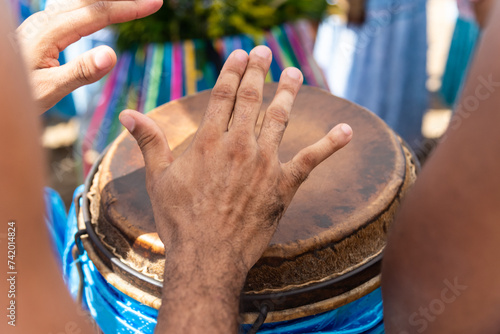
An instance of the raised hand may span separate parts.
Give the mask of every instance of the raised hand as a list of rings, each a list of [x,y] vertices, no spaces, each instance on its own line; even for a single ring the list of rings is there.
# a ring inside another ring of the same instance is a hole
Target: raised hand
[[[165,136],[153,120],[137,112],[128,110],[121,113],[120,120],[136,139],[145,158],[147,187],[151,200],[158,232],[166,250],[165,284],[162,308],[158,331],[165,330],[182,333],[197,332],[215,332],[226,333],[235,329],[239,295],[248,271],[260,257],[273,236],[280,218],[300,185],[317,165],[348,143],[352,136],[352,129],[346,124],[339,124],[317,143],[303,149],[290,162],[279,162],[278,151],[295,98],[304,79],[297,68],[287,68],[282,74],[275,97],[266,112],[258,136],[255,129],[262,101],[264,83],[272,58],[271,52],[267,47],[258,46],[248,55],[242,50],[234,51],[227,61],[214,88],[202,122],[191,144],[181,156],[174,160]],[[175,300],[182,300],[185,305],[177,306]]]
[[[144,17],[157,11],[162,5],[162,0],[58,0],[51,3],[46,10],[36,13],[23,22],[16,32],[16,38],[20,46],[28,71],[34,97],[40,112],[44,112],[53,106],[65,96],[77,88],[97,81],[110,72],[116,62],[116,54],[112,49],[106,46],[100,46],[81,55],[76,59],[66,64],[61,66],[58,60],[59,54],[68,46],[83,37],[91,34],[111,24],[124,22]]]

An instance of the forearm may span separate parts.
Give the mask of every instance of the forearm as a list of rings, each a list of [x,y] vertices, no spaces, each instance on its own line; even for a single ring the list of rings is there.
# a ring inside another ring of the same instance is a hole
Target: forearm
[[[69,332],[92,333],[92,329],[87,323],[87,313],[79,310],[66,290],[60,270],[57,266],[43,218],[43,193],[44,161],[39,143],[39,121],[35,115],[35,108],[17,48],[7,37],[12,36],[12,27],[5,2],[0,2],[0,71],[0,91],[2,95],[0,102],[0,151],[2,155],[0,162],[0,244],[1,248],[0,261],[3,272],[0,284],[0,303],[3,309],[0,333],[50,333]],[[8,275],[14,278],[10,281],[6,280],[6,271],[17,273]],[[7,243],[11,244],[12,253],[7,254]],[[7,306],[14,306],[9,312],[7,317]],[[6,233],[10,231],[9,240]],[[16,223],[8,226],[8,222]]]
[[[162,305],[159,312],[158,321],[155,333],[159,334],[166,333],[180,333],[184,334],[195,333],[236,333],[238,325],[239,303],[239,297],[246,275],[237,272],[231,264],[227,264],[221,259],[212,263],[199,261],[200,257],[171,255],[184,261],[176,263],[167,257],[164,285],[162,297]]]
[[[500,122],[500,63],[498,59],[500,52],[500,21],[493,19],[486,30],[460,102],[457,107],[449,129],[441,143],[424,168],[414,188],[406,199],[391,231],[384,258],[382,278],[386,328],[388,333],[400,333],[401,329],[409,332],[444,333],[497,333],[500,326],[498,318],[494,313],[500,304],[500,292],[498,285],[500,266],[496,265],[500,251],[500,179],[497,174],[500,163],[500,132],[497,127]],[[500,4],[491,15],[497,19],[500,15]]]

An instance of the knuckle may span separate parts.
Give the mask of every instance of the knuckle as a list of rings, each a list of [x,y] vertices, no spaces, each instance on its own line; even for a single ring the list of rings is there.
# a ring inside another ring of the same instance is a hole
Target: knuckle
[[[309,152],[308,153],[304,153],[300,158],[300,161],[302,165],[308,167],[306,168],[310,169],[315,166],[316,162],[316,160],[313,154]]]
[[[196,134],[193,140],[191,145],[195,153],[203,157],[212,156],[217,150],[219,146],[219,141],[220,137],[219,134],[214,131],[210,131],[206,128],[205,130]]]
[[[271,120],[272,120],[281,124],[283,124],[287,125],[288,121],[288,113],[286,109],[283,106],[279,105],[272,105],[267,111],[267,113]]]
[[[149,149],[156,146],[157,144],[157,138],[156,134],[149,131],[146,131],[139,136],[138,135],[137,142],[141,149]]]
[[[295,85],[288,83],[282,83],[282,85],[280,88],[280,92],[283,92],[288,94],[294,97],[297,95],[298,91],[298,87]]]
[[[73,76],[76,81],[82,84],[85,84],[91,82],[92,78],[92,74],[90,70],[88,65],[83,61],[79,61],[77,65],[74,70]]]
[[[195,153],[201,155],[199,156],[204,156],[208,153],[207,150],[211,146],[204,144],[206,143],[199,141],[195,141],[197,142],[193,142],[193,149]]]
[[[48,14],[52,17],[53,17],[62,11],[64,11],[68,9],[70,5],[71,4],[66,2],[60,3],[54,3],[50,2],[52,3],[47,4],[44,10],[44,12]]]
[[[219,100],[234,100],[235,95],[235,91],[233,87],[231,85],[222,83],[213,88],[211,95],[212,99]]]
[[[293,167],[295,168],[291,168],[290,173],[291,180],[293,185],[299,185],[305,181],[307,179],[308,175],[307,171],[306,171],[303,169],[296,166]]]
[[[110,9],[111,3],[107,1],[98,1],[91,5],[91,9],[96,12],[98,13],[102,13],[106,12]]]
[[[208,129],[204,129],[204,130],[197,133],[194,142],[197,146],[202,148],[214,146],[218,139],[219,139],[219,135],[216,131]]]
[[[248,158],[250,156],[251,152],[249,136],[247,135],[245,131],[243,131],[237,136],[236,136],[229,147],[229,151],[234,158],[240,157],[238,158],[244,159]]]
[[[236,67],[229,66],[224,68],[222,73],[220,74],[223,75],[228,74],[235,77],[239,79],[241,79],[241,78],[243,74],[240,68]]]
[[[267,69],[263,61],[256,61],[258,62],[253,62],[249,63],[247,71],[248,70],[255,71],[264,76],[267,74]]]
[[[243,100],[246,102],[254,103],[258,103],[262,100],[261,94],[257,88],[253,87],[242,87],[238,92],[238,99]]]
[[[46,24],[51,16],[50,17],[51,11],[46,9],[46,10],[38,12],[29,17],[30,22],[34,24]]]
[[[334,136],[330,135],[329,135],[327,136],[326,137],[326,138],[331,147],[333,147],[335,149],[339,147],[340,145],[338,141]]]
[[[158,162],[157,166],[158,170],[164,170],[168,168],[171,164],[171,161],[166,160],[162,160]]]

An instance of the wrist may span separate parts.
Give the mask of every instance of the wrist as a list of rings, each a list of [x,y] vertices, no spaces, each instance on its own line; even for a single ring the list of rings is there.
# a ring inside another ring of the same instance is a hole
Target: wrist
[[[214,241],[218,237],[209,237],[205,235],[205,237],[198,237],[195,241],[178,238],[177,242],[167,241],[165,251],[165,273],[170,273],[170,276],[177,275],[202,280],[209,283],[213,286],[234,286],[234,290],[242,288],[251,265],[247,264],[239,249],[230,242],[218,240]]]
[[[181,333],[185,334],[198,333],[200,328],[206,328],[206,333],[231,332],[236,332],[238,324],[239,304],[239,299],[246,275],[242,278],[241,274],[233,270],[228,270],[219,265],[215,266],[211,263],[190,262],[188,257],[170,254],[171,258],[167,257],[165,268],[165,276],[162,295],[162,303],[158,319],[158,325],[155,333]],[[211,331],[207,328],[217,329],[217,331]]]
[[[248,271],[248,270],[239,257],[233,254],[221,252],[215,253],[199,250],[201,249],[186,248],[188,249],[178,249],[174,251],[167,252],[165,264],[165,284],[178,285],[183,287],[187,284],[194,289],[204,289],[205,286],[232,292],[238,295],[243,287]]]

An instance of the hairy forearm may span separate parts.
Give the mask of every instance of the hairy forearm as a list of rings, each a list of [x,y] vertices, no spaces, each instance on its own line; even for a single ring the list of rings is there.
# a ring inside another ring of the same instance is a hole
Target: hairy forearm
[[[236,270],[230,259],[226,261],[221,258],[204,260],[200,256],[189,254],[171,254],[170,259],[168,253],[165,269],[165,276],[161,310],[159,311],[158,324],[154,333],[160,334],[167,333],[237,333],[239,306],[239,297],[243,284],[246,275]]]
[[[439,333],[498,333],[500,323],[494,312],[500,304],[500,291],[498,287],[499,268],[496,264],[500,250],[500,178],[497,173],[500,162],[500,132],[497,127],[500,122],[500,64],[498,60],[500,53],[500,21],[493,19],[485,32],[460,102],[457,107],[449,128],[441,143],[423,170],[413,190],[405,200],[389,238],[384,260],[382,278],[386,328],[388,333],[412,332]],[[500,3],[492,14],[492,18],[498,18],[500,14]]]

